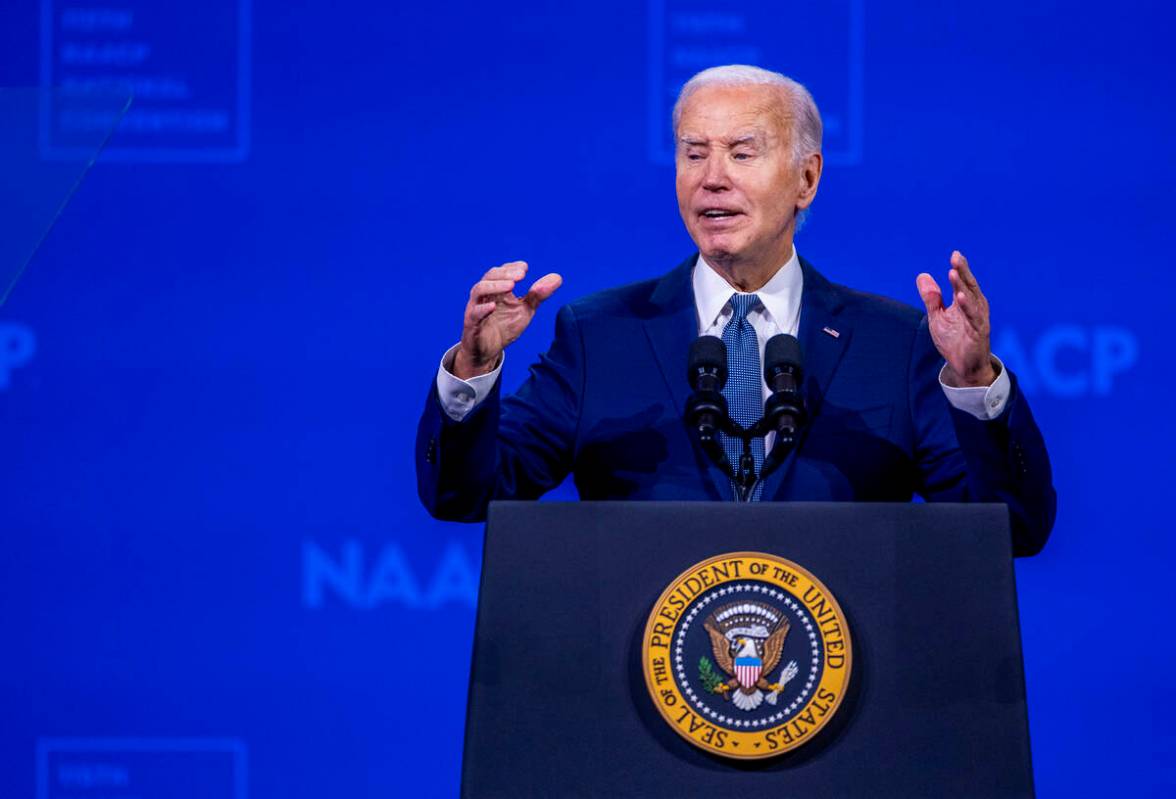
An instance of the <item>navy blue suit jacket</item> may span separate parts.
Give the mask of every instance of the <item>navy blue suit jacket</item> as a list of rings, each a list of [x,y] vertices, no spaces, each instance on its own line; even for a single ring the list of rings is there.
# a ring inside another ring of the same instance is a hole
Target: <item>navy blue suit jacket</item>
[[[732,500],[731,483],[708,459],[682,419],[689,390],[686,373],[687,353],[699,330],[691,278],[694,255],[666,276],[598,293],[560,308],[552,348],[531,368],[530,376],[514,395],[501,399],[498,388],[460,423],[450,419],[440,406],[434,382],[419,424],[416,455],[419,496],[430,513],[443,520],[482,521],[491,499],[535,499],[572,474],[582,500]],[[949,406],[937,378],[943,360],[932,344],[925,316],[909,306],[832,284],[801,258],[804,279],[799,333],[804,359],[804,391],[810,420],[791,455],[765,479],[763,500],[860,501],[909,501],[916,493],[931,501],[991,501],[1009,504],[1016,554],[1031,554],[1041,549],[1053,524],[1056,502],[1045,444],[1015,380],[1004,412],[997,420],[983,421]]]

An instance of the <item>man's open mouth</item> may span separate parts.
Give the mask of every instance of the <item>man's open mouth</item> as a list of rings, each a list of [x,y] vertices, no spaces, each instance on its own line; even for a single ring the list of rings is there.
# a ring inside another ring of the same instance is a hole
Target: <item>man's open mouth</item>
[[[741,212],[725,209],[704,209],[700,215],[706,218],[713,219],[729,218],[737,215]]]

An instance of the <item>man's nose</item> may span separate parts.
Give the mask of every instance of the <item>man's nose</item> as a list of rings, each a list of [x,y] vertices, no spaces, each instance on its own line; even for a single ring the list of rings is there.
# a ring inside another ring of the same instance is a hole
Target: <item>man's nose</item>
[[[707,158],[703,180],[703,188],[709,191],[721,191],[730,188],[730,179],[727,160],[721,155],[715,154]]]

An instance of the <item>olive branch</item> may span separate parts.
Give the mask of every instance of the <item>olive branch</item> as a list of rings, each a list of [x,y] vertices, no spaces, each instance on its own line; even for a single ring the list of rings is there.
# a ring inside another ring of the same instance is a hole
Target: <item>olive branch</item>
[[[716,687],[725,682],[725,681],[717,671],[709,658],[703,655],[699,662],[699,677],[701,682],[705,689],[713,693],[717,693]]]

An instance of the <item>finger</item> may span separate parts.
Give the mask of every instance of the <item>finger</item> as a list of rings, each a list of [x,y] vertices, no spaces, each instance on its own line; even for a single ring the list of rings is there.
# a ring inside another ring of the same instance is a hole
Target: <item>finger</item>
[[[956,250],[952,252],[950,260],[951,264],[960,274],[963,279],[965,285],[974,292],[979,293],[980,289],[976,279],[965,256],[960,251]]]
[[[920,295],[924,302],[928,316],[943,309],[942,299],[942,292],[938,284],[930,274],[926,273],[920,273],[916,279],[916,285]]]
[[[469,313],[469,321],[472,323],[477,323],[485,319],[488,315],[494,311],[497,306],[497,302],[489,302],[472,304]]]
[[[507,293],[513,290],[517,281],[510,279],[489,279],[480,281],[471,288],[470,295],[471,299],[477,302],[482,300],[486,297]]]
[[[533,309],[538,307],[539,304],[549,298],[562,284],[562,276],[556,273],[548,273],[533,283],[524,299]]]
[[[970,325],[975,329],[982,332],[987,330],[988,320],[988,312],[985,303],[969,292],[961,293],[955,296],[955,303],[959,306]]]
[[[522,261],[515,261],[506,263],[488,270],[483,276],[482,280],[491,279],[508,279],[521,280],[528,268],[527,262]]]
[[[953,296],[953,302],[957,302],[962,295],[974,295],[973,291],[966,283],[959,271],[955,269],[951,269],[948,274],[948,278],[952,288]]]

